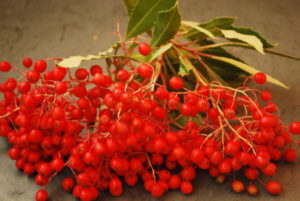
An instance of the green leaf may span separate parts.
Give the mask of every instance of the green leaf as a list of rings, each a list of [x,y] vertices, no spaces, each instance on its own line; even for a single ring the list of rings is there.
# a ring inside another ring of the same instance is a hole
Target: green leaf
[[[181,55],[179,56],[180,64],[179,70],[178,74],[182,76],[188,75],[191,70],[193,69],[193,66],[191,62],[185,57]]]
[[[172,43],[168,43],[170,44],[167,44],[154,51],[150,56],[148,60],[148,62],[150,62],[157,58],[159,56],[163,54],[171,48],[173,44]]]
[[[232,39],[237,39],[246,43],[250,45],[256,49],[259,52],[263,54],[264,54],[263,47],[263,45],[259,38],[253,35],[242,34],[237,32],[233,30],[224,30],[220,29],[225,38]]]
[[[263,44],[264,49],[265,48],[269,48],[277,46],[279,44],[272,44],[269,42],[264,38],[257,32],[251,29],[252,28],[248,28],[240,27],[231,26],[225,29],[231,29],[237,31],[237,32],[242,34],[253,35],[260,39]]]
[[[210,21],[205,23],[201,23],[200,26],[204,28],[209,30],[218,29],[225,29],[229,27],[235,22],[237,18],[233,17],[220,17],[216,18]]]
[[[64,59],[58,63],[59,66],[67,68],[72,68],[80,66],[80,65],[82,61],[86,61],[98,59],[107,58],[109,54],[113,53],[114,50],[119,47],[120,43],[117,43],[112,46],[112,47],[105,51],[97,53],[99,54],[97,55],[79,56],[74,56],[67,58]]]
[[[205,23],[201,23],[199,26],[209,31],[216,36],[216,35],[220,34],[219,33],[218,29],[226,29],[228,28],[235,22],[236,18],[230,17],[218,17],[220,18],[216,18],[210,21]],[[192,40],[199,39],[197,40],[201,40],[207,38],[207,35],[203,33],[198,30],[193,28],[186,34],[185,33],[185,37],[187,37]]]
[[[159,12],[158,16],[158,20],[156,22],[154,26],[154,30],[153,37],[151,42],[152,46],[159,46],[169,41],[177,32],[180,26],[181,21],[181,17],[179,13],[178,6],[178,4],[175,4],[175,6],[168,10]]]
[[[179,75],[183,77],[189,75],[189,70],[188,72],[186,68],[181,62],[180,64],[178,74]]]
[[[203,33],[208,36],[212,38],[215,38],[213,34],[208,30],[199,26],[199,23],[191,21],[182,21],[182,24],[193,28],[202,33]]]
[[[216,56],[211,55],[210,58],[225,62],[234,65],[239,68],[253,75],[254,74],[260,71],[246,64],[236,60],[224,57]],[[278,80],[269,75],[267,75],[267,78],[268,82],[275,84],[284,88],[288,88],[288,86],[287,86]]]
[[[127,27],[127,32],[126,37],[127,39],[135,36],[146,31],[151,28],[154,24],[159,12],[162,11],[167,10],[173,7],[177,1],[178,0],[137,0],[137,1],[131,12],[131,13]]]
[[[132,11],[134,7],[137,2],[137,0],[124,0],[125,6],[126,6],[128,15],[130,16]]]

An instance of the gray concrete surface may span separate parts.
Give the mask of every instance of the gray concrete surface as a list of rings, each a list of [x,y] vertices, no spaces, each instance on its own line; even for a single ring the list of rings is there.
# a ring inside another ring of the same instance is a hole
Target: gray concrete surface
[[[14,66],[20,65],[22,58],[26,56],[34,58],[63,57],[74,55],[83,55],[96,53],[107,48],[118,39],[111,34],[115,29],[115,24],[118,19],[124,32],[127,18],[122,1],[109,0],[0,0],[0,60],[10,60]],[[180,6],[184,19],[199,21],[206,21],[217,16],[238,16],[238,24],[242,26],[249,26],[257,30],[274,42],[279,42],[280,46],[276,50],[290,54],[300,56],[300,41],[299,37],[300,29],[299,21],[300,17],[300,0],[212,0],[208,1],[192,0],[180,0]],[[282,181],[284,189],[282,195],[275,197],[269,195],[263,191],[258,197],[252,197],[245,194],[239,195],[231,192],[229,183],[222,185],[217,184],[202,171],[195,182],[195,192],[189,196],[185,196],[177,191],[170,192],[157,200],[168,201],[174,200],[207,201],[244,201],[248,200],[265,201],[273,200],[284,201],[300,201],[300,158],[293,165],[281,163],[277,175],[273,178]],[[288,124],[293,120],[300,120],[300,92],[299,88],[300,74],[300,62],[295,61],[270,55],[260,56],[253,52],[239,51],[233,50],[249,63],[281,80],[291,87],[287,90],[271,85],[264,86],[274,92],[274,100],[282,109],[282,118]],[[14,164],[7,156],[8,144],[1,138],[0,143],[0,201],[26,201],[33,200],[35,192],[38,188],[35,184],[33,178],[29,178],[15,169]],[[122,197],[115,198],[103,192],[98,200],[155,200],[140,185],[132,188],[126,187]],[[70,201],[75,199],[60,189],[59,184],[61,178],[57,177],[48,187],[51,201]],[[4,80],[6,75],[0,74],[0,81]]]

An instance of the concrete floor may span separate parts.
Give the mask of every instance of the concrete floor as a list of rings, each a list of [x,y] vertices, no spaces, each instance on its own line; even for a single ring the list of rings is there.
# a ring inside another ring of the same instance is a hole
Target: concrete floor
[[[96,53],[107,48],[118,39],[111,34],[115,29],[115,22],[120,19],[122,30],[125,30],[127,18],[125,10],[121,1],[103,0],[43,0],[0,0],[0,60],[10,60],[14,66],[20,65],[23,57],[41,58],[56,57],[64,57],[74,55],[84,55]],[[218,16],[235,16],[239,18],[238,24],[242,26],[250,26],[269,38],[270,42],[279,42],[280,46],[276,50],[290,54],[300,56],[300,41],[299,37],[300,29],[299,21],[300,17],[300,0],[275,0],[271,1],[263,0],[212,0],[208,1],[190,0],[180,0],[180,7],[185,20],[205,21]],[[284,189],[282,195],[275,197],[269,195],[263,191],[258,197],[252,197],[245,194],[239,195],[231,192],[229,183],[222,185],[217,184],[202,171],[195,182],[195,192],[189,196],[185,196],[176,191],[168,193],[157,200],[165,200],[216,201],[220,200],[241,201],[251,200],[262,201],[274,200],[287,201],[300,201],[300,159],[292,165],[281,163],[277,175],[273,178],[282,181]],[[282,118],[287,124],[294,120],[300,120],[300,92],[299,88],[300,74],[300,62],[295,61],[270,55],[262,56],[253,52],[239,51],[239,55],[252,65],[272,75],[290,86],[289,91],[269,84],[265,88],[274,92],[274,100],[282,109]],[[9,160],[6,152],[9,145],[1,138],[0,143],[0,156],[2,162],[0,166],[0,201],[24,201],[33,200],[35,191],[40,188],[35,185],[33,178],[29,178],[15,169],[13,161]],[[126,187],[123,196],[116,199],[104,192],[98,200],[156,200],[144,191],[142,185],[132,188]],[[61,178],[57,178],[47,188],[50,194],[51,201],[67,201],[76,200],[71,196],[59,188]],[[0,81],[4,80],[6,75],[0,74]]]

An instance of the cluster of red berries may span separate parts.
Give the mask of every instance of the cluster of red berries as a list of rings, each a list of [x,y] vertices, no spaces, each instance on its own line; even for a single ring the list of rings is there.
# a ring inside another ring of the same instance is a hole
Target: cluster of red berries
[[[293,141],[289,133],[300,134],[300,122],[293,122],[288,129],[280,120],[277,106],[272,101],[272,94],[268,91],[251,90],[245,86],[236,89],[213,82],[206,85],[197,84],[194,91],[184,88],[184,79],[174,76],[166,83],[160,84],[154,80],[157,76],[152,63],[146,63],[130,70],[124,68],[115,72],[112,77],[104,74],[100,66],[94,65],[88,70],[84,68],[77,69],[74,76],[68,69],[57,66],[47,71],[48,63],[44,60],[39,60],[33,63],[30,58],[24,58],[23,65],[28,71],[14,67],[7,61],[0,62],[0,71],[5,72],[15,69],[21,73],[20,78],[8,78],[5,82],[0,84],[0,90],[4,98],[0,102],[0,135],[7,138],[12,146],[8,153],[9,157],[16,161],[16,167],[29,175],[35,175],[35,182],[44,188],[36,192],[36,201],[47,201],[48,193],[44,189],[54,176],[67,167],[72,171],[73,177],[65,178],[62,183],[62,188],[72,193],[74,197],[87,201],[95,200],[99,196],[99,192],[107,190],[114,196],[122,195],[124,181],[129,186],[135,186],[139,179],[143,180],[145,189],[158,198],[171,189],[178,189],[185,194],[190,194],[193,190],[192,180],[196,178],[196,168],[207,170],[209,175],[222,183],[227,175],[231,175],[241,171],[250,182],[247,186],[247,192],[252,195],[257,194],[256,180],[263,184],[258,175],[274,176],[278,167],[275,163],[283,158],[288,162],[296,161],[296,152],[292,147]],[[265,186],[267,191],[272,194],[279,194],[281,190],[280,183],[270,180]],[[137,49],[144,57],[152,51],[148,44],[142,42]],[[242,192],[245,188],[244,184],[235,178],[231,188],[236,192]],[[266,75],[258,72],[253,78],[258,84],[266,83]],[[183,125],[178,123],[179,118],[187,120]]]

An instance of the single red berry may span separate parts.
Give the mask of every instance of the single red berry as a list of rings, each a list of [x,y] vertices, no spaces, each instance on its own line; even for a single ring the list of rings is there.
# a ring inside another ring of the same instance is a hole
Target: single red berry
[[[257,195],[258,191],[258,190],[257,186],[253,185],[252,186],[251,184],[247,186],[247,193],[250,195]]]
[[[89,74],[87,70],[83,68],[78,68],[80,69],[77,69],[75,73],[75,77],[79,80],[83,80],[87,78]]]
[[[9,62],[5,61],[1,61],[0,64],[0,71],[5,72],[6,72],[10,71],[11,67],[11,64]]]
[[[27,68],[30,68],[32,66],[32,62],[33,63],[31,58],[24,58],[23,61],[23,66]]]
[[[48,199],[48,194],[46,190],[42,189],[43,190],[38,190],[36,193],[35,197],[36,201],[47,201]]]
[[[18,91],[22,94],[24,94],[30,91],[31,87],[31,84],[27,81],[22,81],[17,87]]]
[[[296,153],[295,149],[291,148],[287,148],[289,149],[286,149],[284,155],[285,161],[290,162],[294,162],[297,158],[297,151]]]
[[[266,91],[262,91],[260,96],[263,101],[267,102],[271,100],[272,99],[272,95],[271,92],[264,90]]]
[[[27,71],[26,77],[29,82],[34,83],[38,82],[40,78],[40,76],[39,72],[35,71],[36,70],[32,70],[28,72]]]
[[[13,160],[18,160],[16,159],[20,158],[20,150],[18,148],[14,147],[12,147],[8,152],[8,156]]]
[[[269,181],[266,185],[265,187],[268,192],[273,195],[277,195],[281,193],[281,184],[275,181]]]
[[[75,184],[75,182],[73,178],[65,178],[62,183],[62,188],[67,191],[70,192],[71,192]]]
[[[300,134],[300,121],[296,121],[298,122],[293,122],[290,124],[289,131],[293,134]]]
[[[258,170],[254,168],[246,168],[245,171],[245,173],[244,173],[247,178],[251,180],[256,180],[259,174]]]
[[[121,183],[120,179],[116,178],[114,178],[110,180],[109,185],[109,189],[110,193],[114,196],[119,196],[121,195],[123,191],[122,186],[122,181]]]
[[[127,81],[130,77],[130,76],[129,72],[125,69],[123,69],[119,70],[116,74],[116,79],[123,82]]]
[[[267,77],[265,73],[259,72],[253,75],[255,76],[253,77],[255,82],[259,84],[263,84],[266,83],[267,79]]]
[[[137,69],[136,69],[139,76],[145,79],[147,79],[151,78],[152,75],[154,70],[153,71],[153,67],[149,64],[145,63],[146,64],[143,64],[137,67]]]
[[[165,192],[163,186],[161,186],[161,185],[157,183],[153,185],[150,192],[151,192],[152,196],[157,197],[155,198],[161,197],[164,193]]]
[[[236,192],[236,193],[240,193],[244,191],[244,185],[241,181],[237,180],[234,180],[232,183],[232,190]]]
[[[64,165],[64,163],[63,159],[62,159],[58,157],[54,159],[53,159],[50,164],[53,171],[55,171],[59,172],[63,169]]]
[[[187,181],[183,181],[182,183],[181,181],[180,189],[183,194],[191,194],[193,191],[193,186],[191,182]]]
[[[266,167],[262,170],[264,174],[268,176],[272,176],[275,175],[277,167],[275,164],[270,162]]]
[[[101,74],[103,73],[102,67],[98,65],[93,65],[92,67],[91,65],[90,72],[92,76],[93,76],[98,73]]]
[[[65,94],[63,93],[67,92],[68,86],[67,88],[67,83],[62,81],[61,82],[57,82],[55,85],[55,92],[58,94]]]
[[[180,174],[182,179],[185,180],[189,181],[195,179],[196,175],[196,172],[194,168],[192,167],[185,167],[181,172]]]
[[[138,48],[139,53],[143,55],[143,56],[147,56],[151,51],[151,48],[149,44],[145,43],[139,43]]]
[[[47,67],[47,63],[43,60],[37,60],[34,65],[34,70],[40,73],[41,73],[45,71]]]
[[[181,178],[177,175],[172,175],[169,180],[168,183],[170,189],[178,189],[180,186],[181,182]]]
[[[55,106],[52,111],[52,117],[56,120],[61,120],[65,117],[65,113],[63,109],[61,107],[57,106]]]
[[[183,82],[182,78],[181,78],[177,76],[173,76],[169,81],[169,84],[172,89],[176,90],[180,90],[183,86]]]

